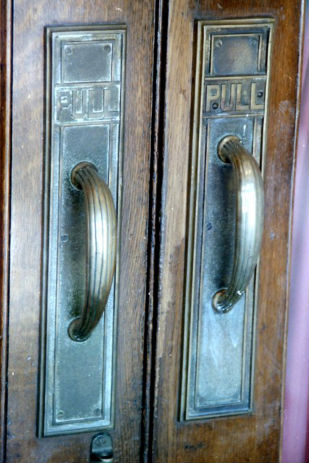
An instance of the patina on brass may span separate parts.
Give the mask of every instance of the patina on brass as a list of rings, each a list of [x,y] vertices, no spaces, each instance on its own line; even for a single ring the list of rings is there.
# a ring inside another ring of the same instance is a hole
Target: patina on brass
[[[268,100],[273,22],[271,18],[249,18],[228,20],[201,20],[197,22],[194,104],[192,139],[192,151],[190,157],[190,193],[188,220],[183,356],[181,396],[179,420],[199,420],[222,416],[248,413],[252,410],[253,396],[256,302],[258,295],[258,268],[254,271],[260,245],[263,219],[263,192],[261,180],[266,154],[267,104]],[[223,162],[218,155],[218,146],[222,140],[219,153],[231,162]]]
[[[218,154],[221,160],[225,163],[231,163],[234,171],[234,185],[236,197],[236,222],[234,260],[231,278],[227,288],[221,289],[213,296],[213,305],[216,311],[227,313],[241,297],[246,289],[253,275],[259,256],[263,232],[264,214],[264,192],[263,181],[258,164],[252,155],[242,146],[238,137],[232,136],[227,136],[218,144]]]
[[[71,177],[73,185],[83,190],[85,197],[87,228],[87,242],[86,273],[85,277],[86,281],[85,299],[81,315],[75,320],[70,323],[69,332],[71,338],[76,341],[83,341],[87,339],[100,320],[106,305],[110,290],[115,269],[116,259],[116,239],[117,227],[116,214],[112,196],[110,191],[104,180],[100,178],[95,167],[89,163],[83,163],[77,164],[72,171]]]
[[[106,432],[95,435],[91,443],[91,447],[90,462],[98,461],[108,463],[113,463],[113,444],[111,436]]]
[[[121,201],[124,104],[125,56],[126,26],[117,25],[92,25],[71,27],[48,27],[46,31],[46,110],[44,203],[44,234],[43,255],[41,353],[39,419],[39,436],[45,436],[102,430],[113,426],[114,411],[117,315],[118,299],[118,273],[116,245],[119,240],[121,221]]]

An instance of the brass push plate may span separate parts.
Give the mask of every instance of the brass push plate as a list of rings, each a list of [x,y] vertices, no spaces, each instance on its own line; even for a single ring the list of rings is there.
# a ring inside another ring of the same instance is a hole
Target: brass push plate
[[[115,384],[115,339],[118,277],[117,271],[103,318],[89,338],[83,342],[75,342],[68,336],[68,327],[82,308],[85,296],[86,228],[84,196],[71,183],[70,174],[73,167],[81,161],[88,161],[96,166],[100,175],[110,187],[118,216],[118,235],[120,224],[122,145],[124,68],[125,64],[125,28],[121,26],[91,26],[87,27],[47,27],[46,92],[45,209],[45,222],[43,260],[42,342],[39,420],[39,434],[45,436],[90,431],[113,426],[113,400]]]
[[[232,135],[238,137],[246,149],[253,155],[260,165],[262,172],[265,159],[267,108],[271,49],[272,19],[257,19],[214,21],[199,21],[197,31],[196,70],[189,223],[185,309],[183,367],[181,405],[181,420],[192,420],[225,415],[248,413],[252,407],[253,374],[254,368],[254,333],[258,275],[253,278],[247,291],[229,313],[217,313],[212,306],[212,299],[218,288],[226,287],[230,279],[234,255],[235,227],[235,208],[236,200],[232,182],[232,166],[221,162],[217,153],[218,144],[225,136]]]

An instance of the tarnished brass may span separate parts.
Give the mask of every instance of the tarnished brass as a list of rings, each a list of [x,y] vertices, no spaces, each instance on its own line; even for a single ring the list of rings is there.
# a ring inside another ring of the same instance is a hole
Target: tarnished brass
[[[79,163],[72,171],[71,176],[73,185],[83,190],[85,197],[87,228],[87,237],[86,286],[85,299],[83,308],[80,317],[70,323],[69,332],[71,338],[76,341],[84,341],[91,333],[99,321],[105,308],[109,294],[115,269],[116,249],[116,235],[117,229],[116,214],[112,196],[110,191],[104,180],[100,178],[95,167],[89,163]]]
[[[267,104],[268,100],[273,22],[271,18],[198,21],[197,26],[193,124],[190,163],[191,168],[186,273],[183,357],[180,415],[180,420],[197,420],[228,415],[249,413],[252,409],[253,395],[255,328],[256,303],[258,295],[258,269],[253,273],[260,244],[263,219],[263,192],[261,179],[266,153]],[[223,139],[219,153],[232,162],[223,162],[218,155],[218,146]]]
[[[91,443],[90,463],[95,462],[99,462],[97,461],[108,463],[113,463],[113,445],[111,436],[106,432],[95,435]]]
[[[45,436],[102,430],[113,426],[114,406],[118,290],[118,273],[116,245],[119,240],[121,221],[121,201],[124,104],[125,54],[126,26],[117,25],[93,25],[76,27],[48,27],[46,33],[46,98],[44,238],[43,251],[41,352],[39,416],[39,436]]]
[[[218,144],[218,154],[221,160],[225,163],[231,163],[234,171],[234,185],[236,197],[236,221],[234,261],[231,278],[227,288],[221,289],[213,296],[213,305],[215,310],[225,313],[232,309],[233,305],[240,299],[247,287],[251,279],[257,263],[260,251],[263,231],[264,213],[264,194],[263,181],[258,164],[251,154],[249,154],[241,144],[237,136],[227,136]]]

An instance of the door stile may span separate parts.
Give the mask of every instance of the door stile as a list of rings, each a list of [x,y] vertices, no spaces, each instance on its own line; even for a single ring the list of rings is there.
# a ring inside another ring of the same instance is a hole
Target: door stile
[[[0,104],[1,111],[0,128],[0,178],[1,183],[0,206],[0,258],[1,262],[0,277],[0,385],[0,460],[5,462],[6,454],[6,445],[7,435],[6,431],[7,411],[7,386],[8,344],[8,302],[9,282],[8,278],[9,272],[10,219],[10,180],[11,158],[11,38],[12,34],[11,15],[11,2],[8,0],[1,0],[0,7]]]

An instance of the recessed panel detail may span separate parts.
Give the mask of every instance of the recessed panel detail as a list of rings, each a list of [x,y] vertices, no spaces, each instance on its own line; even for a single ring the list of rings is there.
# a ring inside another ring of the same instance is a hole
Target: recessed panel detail
[[[79,316],[84,303],[86,284],[86,224],[84,195],[72,185],[70,175],[74,166],[83,161],[93,163],[111,191],[118,216],[118,234],[120,225],[122,144],[123,122],[123,94],[125,59],[125,28],[116,26],[91,26],[76,28],[47,28],[46,143],[45,162],[45,234],[43,255],[42,344],[40,393],[39,434],[45,436],[91,431],[113,426],[115,351],[115,341],[118,277],[116,273],[103,317],[89,338],[82,342],[73,341],[68,334],[68,328],[72,320]]]
[[[263,169],[266,146],[266,128],[272,29],[273,23],[271,19],[254,19],[227,21],[199,21],[197,29],[193,140],[187,253],[183,365],[180,420],[193,420],[228,415],[247,413],[252,410],[252,400],[254,360],[254,337],[258,271],[253,278],[246,292],[228,313],[215,312],[211,300],[218,289],[226,287],[230,281],[234,257],[236,196],[233,185],[232,166],[221,161],[217,153],[218,144],[225,136],[232,135],[238,137],[244,146],[255,158]]]

